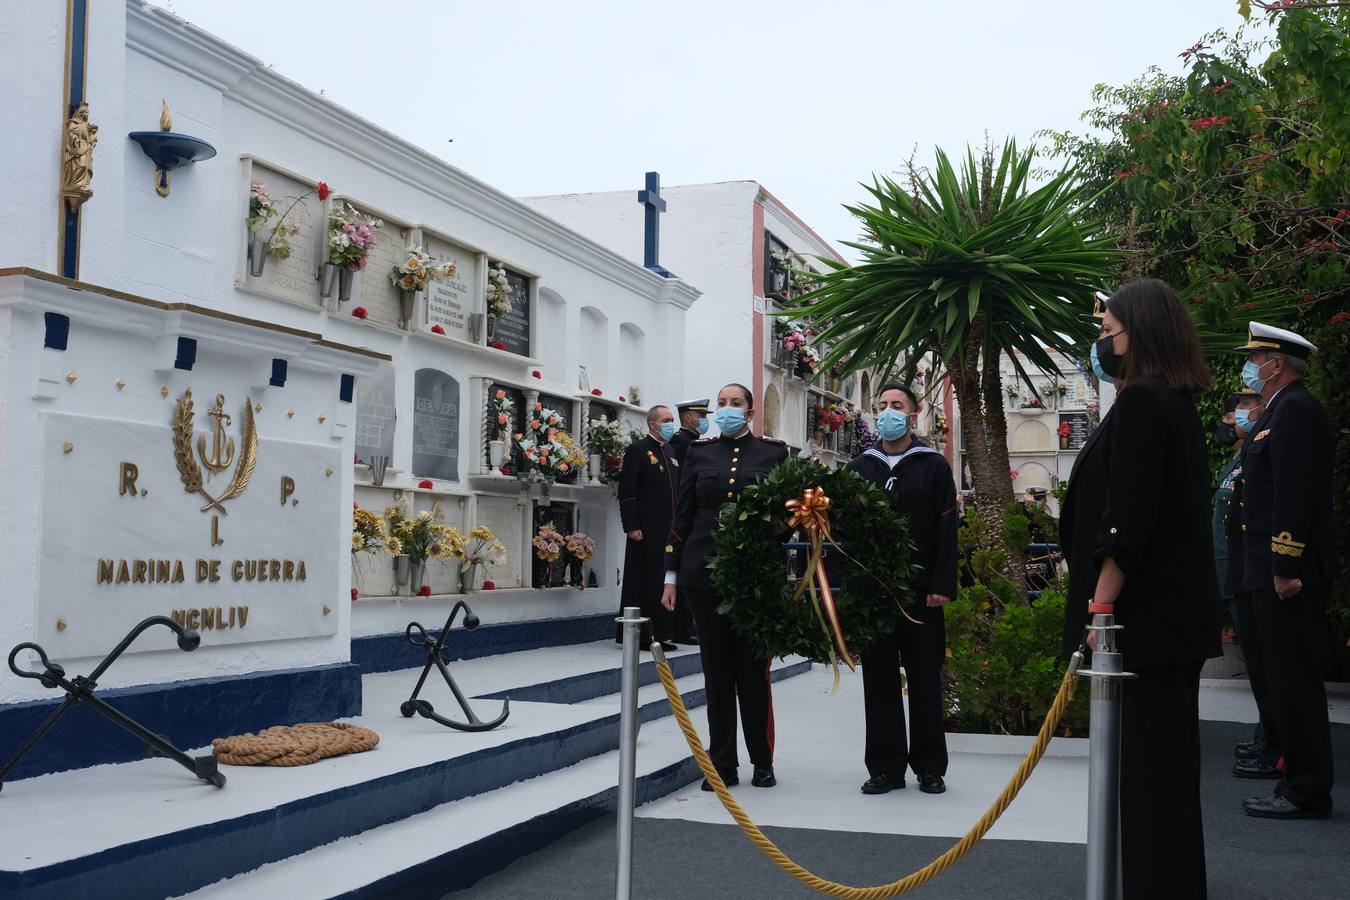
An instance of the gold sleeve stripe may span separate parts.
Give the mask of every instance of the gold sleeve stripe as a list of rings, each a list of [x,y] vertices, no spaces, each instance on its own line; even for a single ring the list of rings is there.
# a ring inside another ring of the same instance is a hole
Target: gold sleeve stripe
[[[1302,557],[1307,543],[1295,541],[1291,532],[1285,531],[1271,538],[1271,552],[1296,558]]]

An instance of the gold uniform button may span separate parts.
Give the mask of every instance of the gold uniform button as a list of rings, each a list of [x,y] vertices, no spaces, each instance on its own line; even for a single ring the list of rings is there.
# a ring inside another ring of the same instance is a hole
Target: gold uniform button
[[[733,492],[728,491],[726,495],[728,499],[729,498],[733,498],[734,495]]]
[[[1247,531],[1247,527],[1245,523],[1243,524],[1242,525],[1242,531]]]
[[[737,471],[737,469],[734,465],[733,467],[731,467],[730,471],[733,472]]]
[[[728,482],[730,484],[735,484],[735,478],[730,478]]]

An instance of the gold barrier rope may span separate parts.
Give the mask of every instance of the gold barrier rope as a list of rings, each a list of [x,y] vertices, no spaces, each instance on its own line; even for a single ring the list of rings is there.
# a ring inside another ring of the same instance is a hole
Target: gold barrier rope
[[[868,887],[857,887],[841,884],[822,878],[789,858],[759,829],[734,799],[711,762],[685,707],[670,666],[663,656],[658,656],[658,671],[670,705],[702,774],[707,779],[726,809],[752,842],[786,873],[813,890],[832,896],[860,900],[880,900],[896,896],[921,886],[945,870],[967,853],[982,839],[1015,798],[1042,757],[1067,705],[1072,698],[1075,675],[1071,669],[1067,672],[1032,747],[1009,782],[995,801],[968,833],[950,849],[927,865],[907,876],[887,884]]]

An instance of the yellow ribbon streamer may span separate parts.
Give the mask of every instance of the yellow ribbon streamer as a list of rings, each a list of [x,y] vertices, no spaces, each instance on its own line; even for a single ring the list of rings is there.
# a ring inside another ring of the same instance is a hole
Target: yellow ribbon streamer
[[[801,527],[806,533],[811,546],[806,575],[794,593],[793,601],[800,601],[803,592],[809,591],[812,605],[830,646],[829,657],[834,673],[834,685],[831,692],[837,691],[840,682],[839,657],[852,671],[856,671],[856,662],[845,641],[836,605],[828,581],[823,562],[823,543],[827,540],[833,544],[829,520],[830,499],[820,487],[806,488],[800,500],[788,500],[785,505],[791,516],[788,524],[789,528]]]

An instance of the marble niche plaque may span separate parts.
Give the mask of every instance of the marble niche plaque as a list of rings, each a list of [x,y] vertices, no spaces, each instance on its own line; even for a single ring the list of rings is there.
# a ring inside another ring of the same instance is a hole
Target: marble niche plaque
[[[319,289],[315,275],[321,262],[320,249],[324,236],[323,207],[311,186],[254,162],[252,166],[252,180],[261,182],[278,214],[259,230],[259,236],[267,238],[279,222],[298,230],[289,236],[290,255],[284,259],[268,256],[261,276],[244,275],[249,287],[273,297],[307,305],[319,305]],[[245,241],[252,238],[245,226]]]
[[[487,526],[506,548],[506,557],[496,560],[491,560],[486,563],[484,578],[495,582],[497,588],[522,587],[521,571],[522,555],[525,549],[521,510],[515,498],[480,495],[477,499],[477,524]]]
[[[437,263],[455,262],[456,274],[451,277],[430,281],[426,291],[425,324],[428,328],[439,324],[448,336],[472,342],[474,339],[469,326],[469,316],[484,306],[475,296],[479,267],[477,254],[460,245],[429,235],[425,238],[425,249]]]
[[[359,275],[360,291],[355,291],[353,301],[342,306],[338,313],[349,315],[356,306],[365,307],[369,319],[395,328],[402,317],[400,289],[391,282],[390,276],[394,268],[407,260],[406,250],[408,231],[406,227],[386,220],[376,232],[377,241],[367,254],[367,268]],[[376,216],[356,207],[360,214]]]
[[[259,437],[248,469],[249,445],[240,406],[248,399],[231,397],[217,408],[205,392],[197,398],[188,458],[178,458],[174,431],[170,426],[57,413],[43,414],[40,546],[36,636],[56,658],[102,655],[132,626],[149,615],[167,615],[202,633],[204,647],[336,634],[339,616],[331,614],[338,588],[338,565],[346,565],[346,520],[350,513],[341,509],[340,479],[325,474],[340,465],[340,452],[333,446]],[[128,652],[173,648],[172,634],[158,629],[146,633]],[[186,470],[201,490],[185,490]]]
[[[458,480],[460,408],[459,381],[439,370],[427,368],[415,372],[412,466],[413,475],[419,478]]]
[[[507,268],[506,275],[508,282],[508,295],[511,309],[508,313],[496,318],[494,335],[490,343],[500,349],[523,356],[530,356],[531,291],[529,278]]]
[[[392,364],[381,363],[374,375],[358,378],[355,393],[356,415],[355,450],[358,457],[364,462],[369,462],[371,456],[380,455],[392,458],[396,413],[395,372]]]

